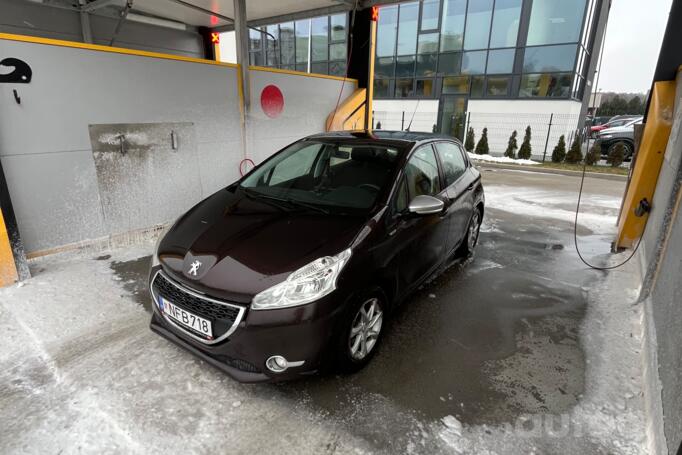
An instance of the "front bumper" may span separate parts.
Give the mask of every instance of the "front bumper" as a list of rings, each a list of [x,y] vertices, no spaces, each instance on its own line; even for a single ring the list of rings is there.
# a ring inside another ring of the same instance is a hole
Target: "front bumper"
[[[273,310],[261,310],[253,311],[246,308],[244,315],[234,331],[226,339],[214,344],[204,344],[184,330],[169,322],[161,313],[156,302],[152,305],[153,313],[150,325],[151,330],[189,351],[214,366],[220,369],[239,382],[249,383],[288,380],[315,373],[326,365],[324,355],[338,330],[345,299],[337,291],[315,302],[303,306]],[[303,361],[303,365],[291,367],[282,373],[273,373],[265,367],[266,360],[273,355],[281,355],[291,362]],[[158,269],[152,271],[152,278]]]

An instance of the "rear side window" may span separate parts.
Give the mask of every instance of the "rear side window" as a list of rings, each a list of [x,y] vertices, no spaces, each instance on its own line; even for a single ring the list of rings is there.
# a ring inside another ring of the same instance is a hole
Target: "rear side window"
[[[463,175],[466,169],[466,163],[460,147],[456,144],[448,142],[438,142],[435,145],[443,166],[443,170],[446,183],[447,186],[451,185]]]
[[[440,192],[440,187],[438,167],[436,158],[431,145],[426,145],[418,149],[412,156],[406,165],[405,172],[407,184],[409,189],[410,197],[422,195],[434,195]]]

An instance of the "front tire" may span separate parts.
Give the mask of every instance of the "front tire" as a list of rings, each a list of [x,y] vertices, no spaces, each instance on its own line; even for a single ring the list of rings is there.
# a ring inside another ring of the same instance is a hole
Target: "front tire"
[[[466,235],[461,244],[458,251],[458,257],[467,258],[472,255],[477,244],[480,231],[480,227],[482,222],[482,214],[480,208],[476,207],[474,211],[467,227]]]
[[[340,372],[351,373],[358,371],[368,364],[375,354],[380,343],[385,328],[386,312],[387,305],[384,295],[380,290],[376,289],[363,294],[353,301],[345,315],[341,332],[336,343],[336,357]]]

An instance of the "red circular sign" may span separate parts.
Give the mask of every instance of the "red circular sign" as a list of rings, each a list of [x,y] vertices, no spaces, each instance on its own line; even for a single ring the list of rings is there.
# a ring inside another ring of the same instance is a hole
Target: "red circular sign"
[[[280,115],[284,107],[284,98],[282,93],[279,88],[274,85],[268,85],[261,91],[261,105],[262,109],[267,116],[271,118],[274,118]]]

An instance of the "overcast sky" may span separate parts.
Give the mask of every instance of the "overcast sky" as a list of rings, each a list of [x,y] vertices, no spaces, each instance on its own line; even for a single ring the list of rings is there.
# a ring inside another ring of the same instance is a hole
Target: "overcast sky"
[[[665,29],[672,0],[613,0],[609,18],[602,65],[602,73],[599,79],[599,89],[603,91],[626,92],[646,92],[650,87],[662,40]]]

